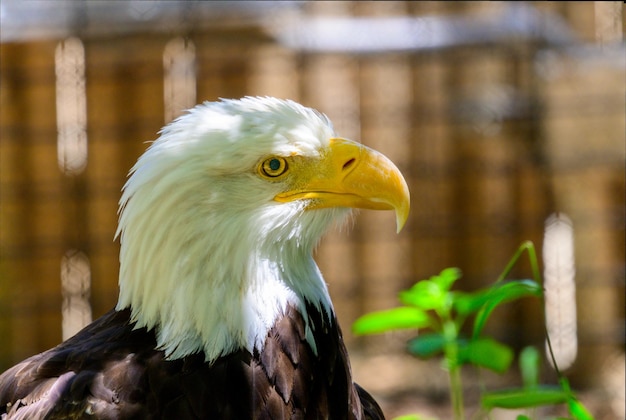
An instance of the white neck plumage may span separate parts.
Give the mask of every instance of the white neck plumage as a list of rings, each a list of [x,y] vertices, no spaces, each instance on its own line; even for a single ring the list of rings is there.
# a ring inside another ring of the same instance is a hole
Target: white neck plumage
[[[330,315],[332,307],[325,283],[312,257],[312,252],[319,239],[334,220],[343,220],[349,211],[345,209],[304,210],[304,203],[272,203],[250,211],[215,211],[216,206],[187,199],[198,193],[190,186],[156,197],[158,187],[135,189],[128,183],[122,201],[123,205],[118,232],[121,237],[120,294],[117,309],[131,308],[136,327],[155,328],[159,348],[165,351],[167,358],[176,359],[204,350],[207,362],[241,348],[252,352],[254,348],[261,349],[268,333],[277,318],[284,313],[289,304],[301,310],[306,321],[305,300]],[[307,331],[307,340],[315,352],[315,344],[311,331]],[[150,202],[159,203],[159,207],[151,207]]]

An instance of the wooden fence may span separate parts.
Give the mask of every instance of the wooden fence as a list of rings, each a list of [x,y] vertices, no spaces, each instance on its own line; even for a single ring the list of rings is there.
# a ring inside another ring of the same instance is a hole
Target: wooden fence
[[[113,240],[117,219],[117,201],[128,170],[165,122],[192,102],[248,95],[267,95],[290,98],[328,114],[342,136],[356,139],[389,155],[407,177],[412,195],[412,213],[404,231],[396,236],[392,214],[362,211],[351,231],[330,232],[316,255],[328,283],[351,350],[359,354],[402,353],[402,340],[382,338],[355,339],[349,332],[351,322],[363,312],[395,306],[397,291],[452,265],[462,268],[464,275],[458,287],[469,291],[494,281],[522,240],[532,240],[541,249],[545,218],[554,212],[565,212],[573,221],[576,245],[579,358],[571,371],[578,384],[596,386],[601,380],[598,363],[624,347],[624,142],[623,49],[611,50],[555,49],[536,39],[497,40],[458,47],[359,55],[342,52],[304,51],[282,45],[253,23],[235,25],[209,25],[184,31],[126,32],[113,36],[73,34],[64,38],[3,42],[0,53],[0,172],[1,178],[0,261],[0,369],[61,342],[62,308],[87,298],[94,318],[109,310],[117,300],[118,244]],[[502,4],[382,2],[344,3],[307,4],[300,16],[411,16],[455,14],[468,18],[496,13]],[[543,331],[540,303],[529,299],[496,313],[489,332],[516,346],[542,343]],[[566,17],[582,16],[589,3],[549,6]],[[75,274],[85,282],[64,292],[61,279]],[[523,262],[513,275],[530,276],[528,266]],[[84,98],[84,104],[72,102],[72,94]],[[573,29],[587,26],[572,18]],[[59,99],[64,91],[72,105]]]

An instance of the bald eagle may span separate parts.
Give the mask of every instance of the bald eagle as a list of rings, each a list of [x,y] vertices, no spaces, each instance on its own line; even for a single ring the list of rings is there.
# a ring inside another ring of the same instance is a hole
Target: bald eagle
[[[0,412],[2,419],[79,418],[114,419],[146,418],[189,419],[383,419],[382,411],[372,397],[352,381],[349,360],[325,282],[311,254],[328,227],[346,221],[353,208],[395,210],[398,232],[409,215],[409,192],[405,181],[395,165],[383,155],[356,142],[337,137],[327,116],[288,100],[248,97],[201,104],[164,128],[132,169],[120,201],[118,236],[120,241],[119,303],[112,310],[60,345],[19,363],[0,375]]]

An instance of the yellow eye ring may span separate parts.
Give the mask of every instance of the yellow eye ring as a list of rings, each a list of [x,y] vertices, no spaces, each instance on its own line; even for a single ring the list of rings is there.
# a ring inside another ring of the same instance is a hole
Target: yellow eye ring
[[[288,167],[286,159],[281,157],[275,156],[267,159],[262,162],[259,169],[262,175],[270,178],[274,178],[278,177],[282,175],[287,171]]]

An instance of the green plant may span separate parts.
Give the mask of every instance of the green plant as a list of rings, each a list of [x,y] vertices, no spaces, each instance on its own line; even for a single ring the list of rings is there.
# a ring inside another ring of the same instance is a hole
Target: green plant
[[[353,329],[356,334],[374,334],[403,329],[426,330],[408,342],[408,351],[419,358],[426,359],[443,354],[443,365],[448,374],[454,415],[456,420],[465,419],[460,367],[467,364],[501,373],[508,371],[514,356],[513,350],[508,346],[490,337],[482,335],[483,329],[494,309],[505,303],[526,297],[543,297],[543,293],[534,245],[529,240],[520,246],[499,277],[491,286],[469,293],[450,289],[461,276],[461,271],[456,268],[445,268],[440,274],[418,282],[409,289],[400,292],[398,297],[403,306],[366,314],[354,322]],[[549,338],[547,336],[548,349],[559,378],[559,387],[539,385],[539,352],[530,346],[520,353],[520,366],[524,387],[481,393],[481,408],[487,413],[494,408],[530,408],[544,405],[567,404],[571,415],[576,420],[587,420],[593,418],[570,390],[568,381],[559,371],[553,356]],[[534,279],[504,280],[525,251],[528,255]],[[461,331],[467,320],[474,317],[470,337],[463,337]],[[529,418],[521,415],[520,420]]]

